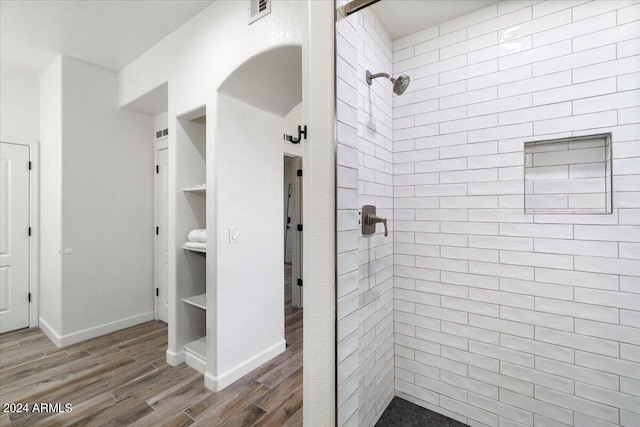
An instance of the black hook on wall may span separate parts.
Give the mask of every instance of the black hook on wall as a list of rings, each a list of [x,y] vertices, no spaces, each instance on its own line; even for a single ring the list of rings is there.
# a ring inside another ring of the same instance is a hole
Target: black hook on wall
[[[298,128],[298,134],[297,138],[291,135],[284,134],[284,140],[285,140],[294,144],[299,144],[302,139],[306,140],[307,138],[307,127],[305,124],[303,129],[303,127],[299,125]]]

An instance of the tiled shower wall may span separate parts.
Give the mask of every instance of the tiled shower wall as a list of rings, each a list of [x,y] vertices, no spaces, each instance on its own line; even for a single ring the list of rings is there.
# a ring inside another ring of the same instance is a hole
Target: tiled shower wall
[[[407,93],[393,98],[395,391],[400,396],[472,425],[507,426],[640,426],[640,4],[636,1],[505,1],[393,42],[394,73],[407,73],[413,78]],[[523,142],[606,132],[613,133],[613,213],[600,215],[523,214]]]
[[[391,229],[393,218],[392,140],[392,95],[390,82],[376,80],[370,88],[365,82],[365,70],[392,73],[392,41],[370,11],[364,10],[347,18],[341,17],[337,24],[337,52],[338,182],[338,406],[338,426],[373,426],[394,395],[393,332],[393,233],[384,238],[382,225],[378,225],[377,234],[361,237],[359,211],[364,204],[377,205],[377,215],[388,218]]]

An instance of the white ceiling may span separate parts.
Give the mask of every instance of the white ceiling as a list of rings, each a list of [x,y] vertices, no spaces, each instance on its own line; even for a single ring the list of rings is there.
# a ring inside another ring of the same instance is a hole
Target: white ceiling
[[[387,31],[389,35],[393,40],[433,26],[475,11],[498,2],[498,0],[382,0],[372,5],[371,9]]]
[[[53,60],[60,53],[115,71],[119,71],[195,15],[211,4],[213,0],[133,0],[129,1],[113,0],[44,0],[36,1],[14,0],[0,0],[0,67],[32,75],[40,75]]]

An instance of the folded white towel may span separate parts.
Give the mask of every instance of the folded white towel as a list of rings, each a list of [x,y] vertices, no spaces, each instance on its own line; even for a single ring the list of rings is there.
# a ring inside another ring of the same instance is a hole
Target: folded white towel
[[[206,243],[202,242],[186,242],[184,245],[185,248],[190,249],[202,250],[206,250]]]
[[[192,242],[202,242],[206,243],[207,240],[206,235],[206,229],[196,229],[189,232],[188,236],[188,240]]]

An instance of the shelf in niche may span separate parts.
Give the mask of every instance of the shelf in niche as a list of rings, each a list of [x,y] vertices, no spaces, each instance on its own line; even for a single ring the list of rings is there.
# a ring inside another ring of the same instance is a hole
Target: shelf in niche
[[[202,194],[206,194],[206,187],[188,187],[190,188],[185,188],[184,187],[183,192],[188,193]]]
[[[185,360],[186,364],[199,372],[204,373],[206,370],[206,366],[207,362],[206,357],[206,336],[194,341],[189,343],[184,346],[185,356]]]
[[[207,309],[206,304],[206,294],[200,294],[202,295],[191,296],[193,297],[184,298],[183,301],[184,302],[191,305],[201,309],[206,310]]]
[[[185,246],[183,246],[183,249],[187,251],[201,253],[205,254],[207,253],[206,249],[201,249],[193,248]]]

